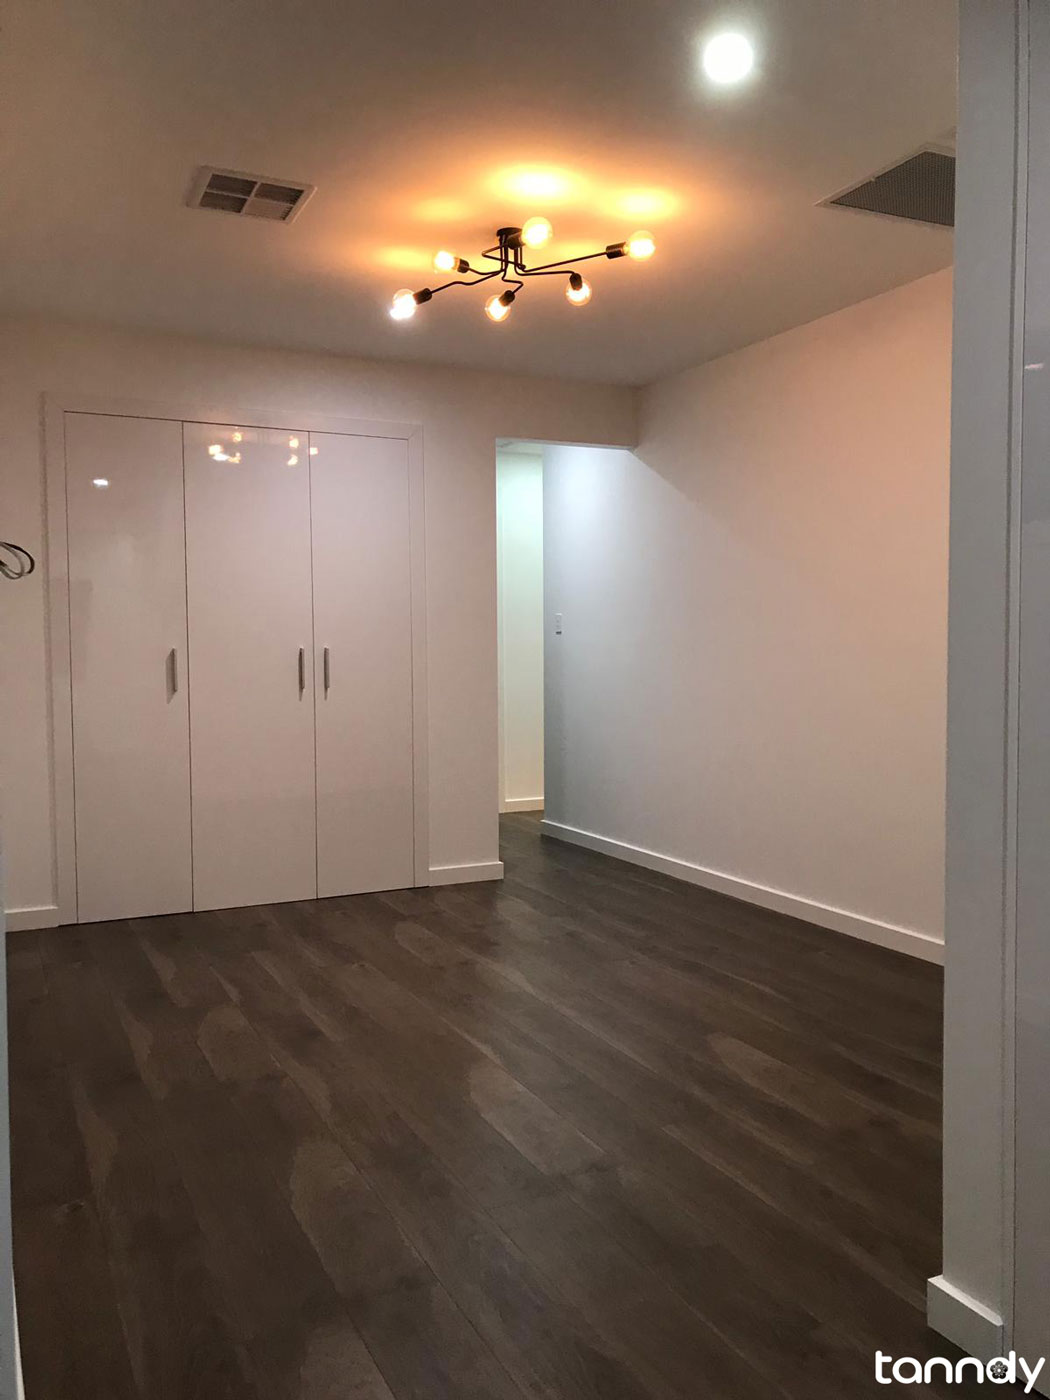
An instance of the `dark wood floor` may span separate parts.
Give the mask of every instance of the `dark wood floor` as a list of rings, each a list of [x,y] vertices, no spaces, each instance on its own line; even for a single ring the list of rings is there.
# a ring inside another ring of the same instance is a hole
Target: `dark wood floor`
[[[839,1399],[887,1393],[873,1381],[874,1349],[922,1358],[948,1351],[923,1325],[924,1278],[939,1269],[940,970],[605,858],[540,839],[534,817],[505,818],[505,882],[15,934],[9,937],[16,1275],[28,1400],[175,1400],[271,1397],[275,1400],[641,1400]]]

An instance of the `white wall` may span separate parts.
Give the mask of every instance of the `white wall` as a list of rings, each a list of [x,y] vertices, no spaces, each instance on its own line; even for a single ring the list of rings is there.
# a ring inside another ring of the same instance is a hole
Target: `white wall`
[[[498,619],[500,675],[500,811],[535,810],[543,806],[543,448],[522,445],[498,451],[496,463],[497,481]]]
[[[1050,865],[1046,844],[1050,829],[1050,154],[1045,136],[1050,122],[1050,4],[1031,5],[1029,20],[1028,118],[1032,135],[1021,158],[1027,198],[1024,276],[1023,405],[1019,638],[1017,859],[1015,1205],[1014,1309],[1012,1342],[1024,1355],[1050,1355],[1050,1131],[1047,1085],[1050,1074]],[[1041,1379],[1043,1394],[1050,1394],[1050,1375]]]
[[[113,396],[145,400],[256,407],[423,423],[425,458],[431,867],[483,864],[497,859],[497,683],[494,447],[497,436],[624,444],[635,441],[635,395],[631,390],[356,360],[318,354],[244,349],[175,337],[35,321],[0,322],[0,511],[4,535],[43,555],[42,393]],[[53,907],[54,888],[45,619],[45,569],[30,580],[4,589],[0,620],[4,683],[0,690],[0,750],[8,908],[15,911]]]
[[[952,434],[946,868],[947,872],[945,983],[943,1269],[929,1289],[929,1322],[969,1353],[989,1357],[1009,1347],[1012,1256],[1016,1228],[1012,1213],[1014,1129],[1012,1019],[1017,787],[1016,782],[1017,601],[1016,514],[1020,494],[1017,335],[1023,323],[1023,268],[1016,265],[1018,222],[1024,219],[1024,177],[1017,172],[1018,115],[1027,111],[1027,0],[961,0]],[[1039,1164],[1039,1188],[1045,1192],[1046,1161]],[[1045,830],[1038,833],[1041,857],[1045,862]],[[1046,1298],[1036,1300],[1045,1317]]]
[[[1050,116],[1050,9],[1045,0],[962,0],[960,7],[960,92],[956,310],[952,447],[944,1088],[944,1247],[942,1274],[930,1281],[928,1320],[963,1349],[985,1358],[1012,1349],[1029,1358],[1050,1354],[1050,1208],[1048,1079],[1050,1075],[1050,883],[1047,858],[1050,794],[1050,167],[1045,133]],[[1044,1367],[1037,1389],[1050,1395],[1050,1375]]]
[[[681,861],[677,873],[866,937],[936,958],[943,929],[946,599],[951,279],[942,272],[662,383],[644,393],[638,453],[549,448],[545,458],[547,749],[546,821],[649,853]],[[564,614],[564,634],[553,636],[553,613]]]

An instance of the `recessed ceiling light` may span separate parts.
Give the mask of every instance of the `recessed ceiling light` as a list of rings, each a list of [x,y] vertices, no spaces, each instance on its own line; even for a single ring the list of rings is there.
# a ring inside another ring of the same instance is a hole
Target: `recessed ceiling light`
[[[754,65],[754,49],[748,39],[739,33],[723,33],[712,38],[703,47],[702,60],[704,71],[712,81],[721,85],[729,85],[740,81],[750,73]]]

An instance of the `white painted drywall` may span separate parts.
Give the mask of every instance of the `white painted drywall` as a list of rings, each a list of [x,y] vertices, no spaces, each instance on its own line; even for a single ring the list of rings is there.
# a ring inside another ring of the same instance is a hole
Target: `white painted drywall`
[[[424,435],[427,586],[431,866],[486,866],[497,860],[497,673],[494,449],[497,437],[615,443],[635,441],[635,393],[628,389],[357,360],[319,354],[248,349],[164,335],[28,320],[0,322],[0,498],[5,535],[43,556],[42,394],[111,396],[157,402],[230,404],[422,423]],[[54,898],[44,567],[32,578],[5,592],[0,617],[4,685],[0,688],[0,775],[5,813],[8,909],[43,909],[43,914],[18,916],[20,923],[45,920]]]
[[[497,485],[498,615],[500,676],[500,810],[536,810],[543,806],[543,448],[524,445],[498,451],[496,461]]]
[[[942,272],[662,383],[643,393],[640,447],[632,452],[548,448],[545,454],[546,696],[546,820],[743,882],[720,887],[933,957],[943,929],[943,877],[947,536],[951,279]],[[563,613],[564,634],[553,635],[553,614]]]
[[[1050,831],[1050,153],[1046,138],[1050,116],[1050,3],[1030,5],[1028,89],[1030,136],[1022,150],[1022,177],[1027,180],[1024,286],[1023,395],[1019,647],[1016,990],[1015,1200],[1013,1345],[1025,1356],[1050,1356],[1050,1104],[1047,1093],[1050,1065],[1050,874],[1046,842]],[[1050,1375],[1040,1380],[1043,1394],[1050,1394]]]
[[[1017,600],[1017,506],[1019,497],[1017,346],[1024,270],[1016,265],[1017,219],[1024,219],[1024,181],[1016,169],[1018,111],[1026,111],[1027,13],[1026,0],[962,0],[960,7],[960,67],[952,429],[946,866],[947,874],[945,987],[943,1268],[930,1285],[928,1314],[931,1324],[968,1352],[988,1356],[1009,1345],[1013,1220],[1012,1032],[1016,782]],[[1045,831],[1038,840],[1045,861]]]

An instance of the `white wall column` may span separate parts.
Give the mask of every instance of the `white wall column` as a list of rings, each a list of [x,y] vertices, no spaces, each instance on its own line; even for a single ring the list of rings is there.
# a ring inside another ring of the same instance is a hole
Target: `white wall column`
[[[1022,579],[1030,573],[1036,540],[1021,518],[1046,490],[1050,463],[1037,459],[1027,439],[1025,325],[1050,294],[1046,258],[1040,268],[1029,257],[1034,235],[1027,222],[1035,189],[1029,178],[1029,96],[1050,81],[1050,44],[1039,57],[1030,47],[1030,23],[1046,27],[1048,0],[961,0],[950,558],[944,1129],[944,1249],[942,1274],[930,1282],[929,1322],[968,1352],[987,1357],[1014,1346],[1025,1355],[1042,1354],[1050,1343],[1016,1326],[1029,1305],[1020,1293],[1034,1281],[1017,1207],[1024,1193],[1047,1214],[1046,1164],[1030,1154],[1045,1107],[1050,1045],[1029,1040],[1027,1086],[1017,1080],[1016,988],[1028,984],[1032,1008],[1050,985],[1050,969],[1023,928],[1046,934],[1047,890],[1035,884],[1036,864],[1045,864],[1045,827],[1038,829],[1040,800],[1035,769],[1019,784],[1028,760],[1047,768],[1046,741],[1050,731],[1050,677],[1038,665],[1036,628],[1047,629],[1048,593],[1022,603]],[[1031,170],[1046,204],[1050,186],[1045,163]],[[1045,1294],[1029,1301],[1045,1316]],[[1019,742],[1029,758],[1018,770]]]
[[[1012,1343],[1023,1356],[1050,1356],[1050,1107],[1046,1088],[1050,1074],[1050,864],[1047,850],[1050,827],[1050,149],[1046,138],[1050,119],[1050,2],[1030,0],[1027,16],[1028,81],[1022,73],[1021,94],[1031,138],[1021,149],[1028,179],[1024,204],[1026,233],[1023,269],[1024,307],[1020,381],[1022,491],[1019,499],[1020,535],[1017,834],[1017,902],[1014,1124],[1014,1263]],[[1050,1376],[1040,1382],[1050,1393]]]

